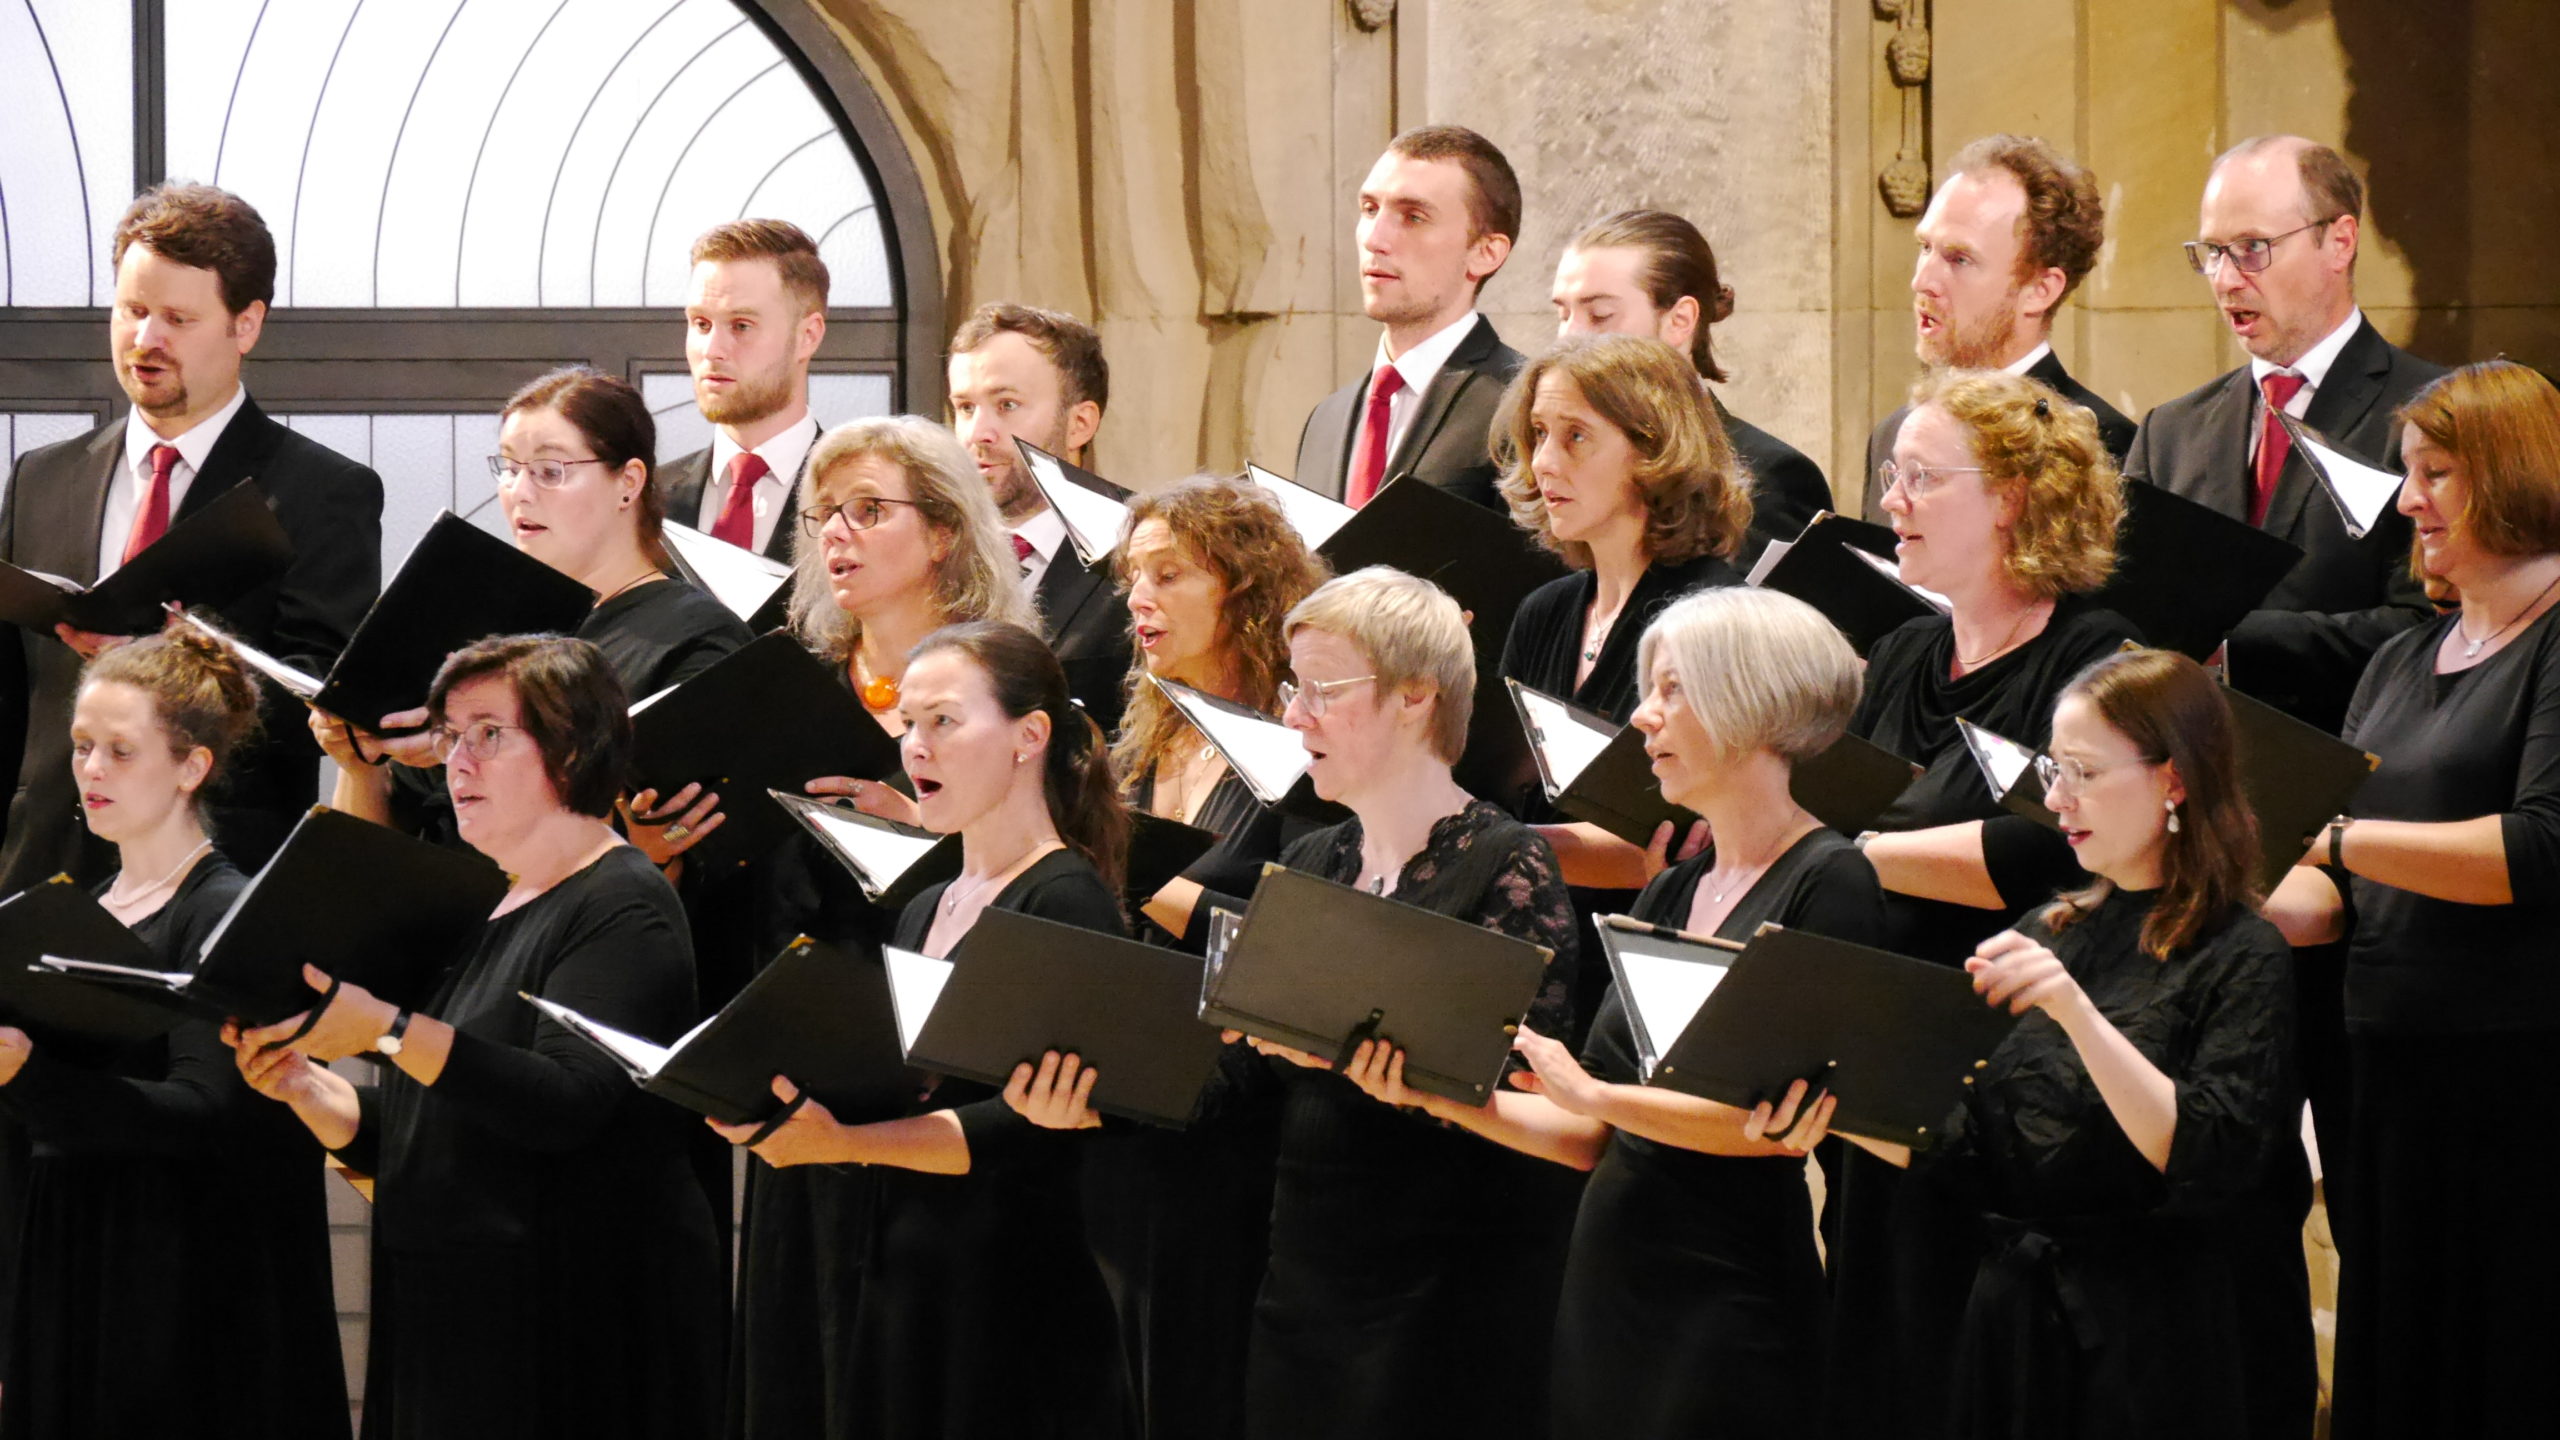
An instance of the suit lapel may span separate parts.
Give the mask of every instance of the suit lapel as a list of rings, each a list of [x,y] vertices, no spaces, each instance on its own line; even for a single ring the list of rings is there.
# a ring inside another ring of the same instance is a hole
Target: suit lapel
[[[1080,563],[1071,544],[1062,543],[1043,573],[1034,593],[1054,647],[1067,644],[1082,614],[1103,585],[1102,577]]]
[[[75,542],[66,555],[61,573],[84,584],[95,583],[108,490],[117,468],[123,464],[127,420],[121,416],[94,433],[68,483],[49,500],[54,519]],[[20,503],[30,508],[45,497],[31,495]],[[22,519],[21,536],[29,533]]]
[[[1412,470],[1419,462],[1466,387],[1485,378],[1478,369],[1498,340],[1489,321],[1478,315],[1473,329],[1444,363],[1421,398],[1421,404],[1386,467],[1384,479]]]
[[[243,480],[252,479],[274,449],[274,431],[283,427],[267,418],[254,400],[244,396],[242,405],[225,426],[171,518],[173,523],[188,517]]]
[[[2209,505],[2228,516],[2246,521],[2252,508],[2254,484],[2249,445],[2250,428],[2258,421],[2247,366],[2230,374],[2198,408],[2197,423],[2206,454],[2202,469],[2204,493],[2188,497]]]

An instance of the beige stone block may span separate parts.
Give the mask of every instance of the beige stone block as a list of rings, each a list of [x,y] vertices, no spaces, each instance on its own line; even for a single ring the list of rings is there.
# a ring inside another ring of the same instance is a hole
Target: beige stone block
[[[2210,310],[2112,310],[2092,312],[2087,318],[2090,361],[2074,374],[2132,419],[2139,421],[2148,410],[2199,386],[2237,363],[2225,356],[2219,319]]]
[[[1931,119],[1933,173],[1943,179],[1945,162],[1970,140],[1998,132],[2043,136],[2068,152],[2078,143],[2080,8],[2044,0],[1968,0],[1931,7],[1932,50]]]
[[[2107,203],[2108,239],[2098,265],[2083,287],[2084,303],[2093,309],[2177,306],[2204,302],[2203,286],[2178,247],[2194,237],[2202,186],[2220,142],[2216,127],[2221,82],[2217,36],[2220,23],[2214,0],[2087,0],[2087,40],[2092,76],[2120,77],[2123,83],[2095,84],[2087,97],[2088,121],[2079,159],[2093,170]]]

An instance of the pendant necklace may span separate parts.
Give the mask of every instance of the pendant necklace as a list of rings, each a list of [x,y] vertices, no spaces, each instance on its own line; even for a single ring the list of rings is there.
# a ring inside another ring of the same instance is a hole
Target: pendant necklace
[[[121,905],[129,905],[139,898],[153,893],[168,885],[190,866],[197,858],[212,847],[209,839],[188,852],[174,868],[152,884],[133,891],[121,898],[113,894],[112,886],[106,900]]]
[[[2513,617],[2488,635],[2475,640],[2471,639],[2461,617],[2457,616],[2457,630],[2465,641],[2465,658],[2477,658],[2485,646],[2513,627],[2534,611],[2555,587],[2560,587],[2560,576],[2556,576],[2533,600]]]

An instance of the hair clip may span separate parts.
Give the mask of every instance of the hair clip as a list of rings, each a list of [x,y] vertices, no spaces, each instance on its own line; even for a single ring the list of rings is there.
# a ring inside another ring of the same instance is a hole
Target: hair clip
[[[2041,420],[2050,419],[2050,406],[2047,397],[2040,395],[2034,401],[2034,414]]]

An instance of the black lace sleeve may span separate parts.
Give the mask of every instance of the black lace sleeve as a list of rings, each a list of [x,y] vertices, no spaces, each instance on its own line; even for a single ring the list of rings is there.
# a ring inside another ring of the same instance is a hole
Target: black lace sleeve
[[[1483,892],[1478,913],[1471,917],[1487,928],[1537,944],[1552,951],[1543,985],[1528,1014],[1530,1027],[1548,1035],[1571,1035],[1574,1019],[1569,991],[1577,957],[1576,930],[1568,892],[1548,842],[1525,827],[1519,827],[1517,837]]]

